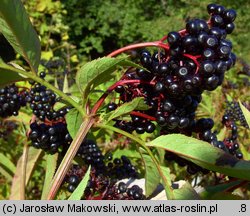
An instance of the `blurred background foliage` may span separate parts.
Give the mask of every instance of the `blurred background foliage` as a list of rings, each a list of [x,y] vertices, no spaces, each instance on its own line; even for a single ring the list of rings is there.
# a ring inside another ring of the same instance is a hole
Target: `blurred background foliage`
[[[161,0],[157,1],[153,0],[97,0],[93,1],[85,0],[23,0],[24,4],[41,39],[42,45],[42,57],[46,60],[57,57],[64,60],[67,74],[69,79],[74,78],[76,70],[83,64],[95,58],[104,56],[117,49],[128,44],[158,40],[171,31],[176,31],[185,28],[185,23],[188,19],[199,18],[208,19],[206,7],[212,1],[206,0],[202,1],[196,0]],[[250,55],[249,56],[250,45],[249,41],[250,35],[250,1],[240,0],[236,1],[232,0],[222,0],[212,2],[220,4],[228,8],[232,8],[237,11],[236,28],[232,35],[227,36],[233,43],[233,52],[237,55],[238,59],[236,66],[226,74],[226,78],[224,82],[223,88],[219,88],[212,93],[208,92],[203,101],[204,105],[200,115],[209,115],[214,118],[216,114],[223,115],[217,110],[223,110],[223,100],[230,98],[236,100],[249,101],[249,77],[250,73],[249,69]],[[221,103],[218,107],[218,101],[216,101],[210,94],[215,94]],[[209,110],[207,104],[211,104]]]
[[[208,15],[206,11],[206,5],[212,2],[207,0],[202,1],[196,0],[161,0],[157,1],[153,0],[97,0],[93,1],[85,0],[63,0],[59,1],[47,0],[23,0],[24,3],[41,38],[44,53],[43,56],[48,58],[56,54],[60,51],[65,52],[65,49],[70,49],[71,54],[75,60],[84,58],[91,59],[105,55],[118,48],[135,42],[150,41],[159,39],[170,31],[179,30],[185,27],[185,20],[192,18],[202,18],[207,19]],[[250,2],[243,0],[220,0],[222,1],[213,1],[228,8],[233,8],[237,10],[238,16],[236,20],[236,29],[230,38],[234,43],[234,51],[240,57],[248,61],[250,60],[249,52],[250,44],[248,41],[250,25],[250,17],[249,13],[250,7]]]

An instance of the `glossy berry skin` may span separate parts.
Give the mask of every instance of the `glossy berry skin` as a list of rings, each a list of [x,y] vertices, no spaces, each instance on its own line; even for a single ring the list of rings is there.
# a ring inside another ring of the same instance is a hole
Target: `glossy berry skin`
[[[39,73],[40,78],[45,78],[46,74],[45,72],[40,72],[40,75]]]
[[[211,75],[213,76],[207,78],[205,81],[206,89],[210,91],[214,90],[218,87],[219,81],[219,77],[215,75]]]
[[[125,183],[124,182],[120,182],[118,185],[118,189],[120,193],[125,193],[127,189],[127,187]]]
[[[189,118],[181,118],[178,124],[178,127],[181,128],[185,128],[189,125],[190,121]]]
[[[165,117],[161,115],[160,114],[157,118],[157,123],[161,126],[165,126],[167,123]]]
[[[147,124],[145,129],[147,133],[153,133],[156,128],[154,124],[153,123],[149,123]]]
[[[229,10],[225,10],[223,15],[223,19],[228,23],[230,23],[234,22],[237,16],[237,15],[236,11],[232,9],[227,9]]]
[[[213,74],[215,70],[215,66],[213,62],[208,60],[205,61],[204,60],[200,66],[200,72],[204,74],[204,76],[209,76]]]
[[[117,108],[117,104],[116,104],[112,102],[113,103],[109,103],[108,106],[108,110],[111,111],[115,110]]]
[[[205,60],[206,59],[210,60],[213,59],[215,57],[215,53],[213,49],[208,48],[204,50],[202,54]]]
[[[164,111],[169,112],[171,112],[175,110],[175,107],[173,103],[169,100],[165,100],[163,106]]]
[[[158,81],[155,85],[154,90],[157,92],[163,92],[165,88],[163,83],[159,82]]]
[[[142,55],[141,60],[142,65],[147,68],[150,67],[150,66],[152,62],[151,56],[147,55]]]
[[[219,43],[217,37],[213,35],[209,35],[211,36],[207,36],[204,42],[204,45],[209,48],[216,48],[214,47],[218,46]]]
[[[168,35],[167,40],[170,45],[175,45],[180,42],[181,38],[180,34],[177,32],[172,32],[168,33]]]
[[[185,78],[188,74],[188,68],[183,66],[179,68],[178,67],[177,73],[176,71],[177,76],[181,78]]]
[[[54,154],[62,147],[67,147],[68,145],[72,140],[68,132],[66,124],[61,122],[56,123],[51,126],[41,123],[35,122],[30,125],[31,130],[29,134],[29,138],[32,142],[33,147],[40,149],[42,149],[50,154]],[[67,138],[66,140],[66,136],[67,134]]]
[[[79,184],[79,180],[78,176],[74,175],[71,175],[68,180],[68,183],[72,185],[78,185]]]
[[[210,4],[207,6],[207,10],[209,14],[211,14],[215,13],[215,9],[217,8],[217,4]]]
[[[159,65],[158,68],[158,74],[161,75],[167,74],[169,70],[169,65],[167,63],[163,63]]]
[[[123,93],[124,91],[124,87],[120,85],[116,87],[115,90],[117,93]]]
[[[136,128],[136,132],[139,134],[143,134],[145,132],[145,128],[143,126],[139,126]]]
[[[223,23],[223,18],[219,15],[213,15],[211,18],[211,22],[213,26],[218,27],[223,26],[224,22]]]
[[[234,23],[228,23],[225,28],[227,34],[230,34],[234,31],[235,27]]]
[[[225,7],[221,5],[218,5],[215,9],[215,14],[222,15],[223,15],[225,11]]]
[[[68,191],[72,193],[72,191],[73,193],[76,188],[76,186],[71,184],[69,184],[67,188]]]

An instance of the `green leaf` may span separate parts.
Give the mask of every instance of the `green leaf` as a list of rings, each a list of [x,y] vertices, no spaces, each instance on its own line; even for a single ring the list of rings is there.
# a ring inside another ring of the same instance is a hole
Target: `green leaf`
[[[217,134],[217,139],[220,140],[224,140],[226,136],[227,128],[224,126],[220,131],[218,135]]]
[[[136,66],[141,68],[142,67],[128,60],[127,61],[127,57],[120,58],[102,57],[104,58],[99,58],[90,62],[87,63],[83,66],[80,69],[77,73],[76,78],[76,82],[78,86],[78,87],[83,95],[83,98],[87,98],[89,92],[102,83],[103,83],[110,80],[112,76],[111,76],[113,72],[117,69],[118,66],[131,66],[135,67]]]
[[[145,167],[145,188],[146,196],[150,196],[155,190],[160,183],[161,177],[155,165],[150,156],[144,153],[142,153],[142,156]]]
[[[204,191],[200,193],[200,196],[204,199],[213,199],[213,196],[218,193],[220,194],[224,192],[228,192],[226,191],[230,190],[236,186],[240,185],[243,181],[237,180],[236,181],[220,184],[213,186],[209,186],[205,188],[204,187]]]
[[[72,109],[66,114],[66,118],[67,128],[72,138],[73,138],[73,140],[76,135],[79,129],[81,124],[83,121],[83,120],[80,113],[77,111],[78,110],[74,108]]]
[[[69,93],[69,89],[68,76],[66,73],[64,77],[63,88],[63,92],[65,93]]]
[[[27,161],[28,161],[26,168],[26,185],[27,185],[35,168],[37,162],[41,155],[42,155],[43,151],[41,149],[37,149],[32,147],[30,147],[28,153],[28,157]]]
[[[250,112],[241,102],[240,100],[239,103],[239,104],[245,118],[249,128],[250,128]]]
[[[14,175],[16,168],[14,164],[13,164],[11,160],[2,153],[0,153],[0,158],[1,158],[0,162],[0,166],[10,173],[12,175]]]
[[[173,190],[175,197],[176,200],[199,200],[200,198],[200,197],[197,193],[192,187],[189,182],[185,181],[180,187],[181,188]],[[179,182],[181,182],[180,180]]]
[[[40,148],[39,150],[32,147],[29,147],[28,152],[26,168],[26,175],[25,180],[26,178],[25,185],[27,186],[33,171],[38,160],[42,153],[42,151]],[[20,193],[21,187],[20,183],[22,178],[23,178],[21,170],[22,170],[22,155],[18,161],[16,168],[16,171],[12,181],[11,194],[11,198],[9,199],[19,199],[19,197],[18,197]]]
[[[57,166],[58,153],[52,155],[51,154],[47,154],[46,157],[46,170],[44,184],[42,194],[41,200],[47,199],[46,198],[49,192],[49,187],[55,173]]]
[[[7,172],[5,168],[0,165],[0,174],[1,174],[5,177],[7,181],[11,182],[12,180],[12,176],[8,171]]]
[[[109,121],[116,118],[130,113],[131,111],[136,110],[145,110],[149,109],[149,106],[145,104],[144,99],[143,97],[138,97],[136,98],[135,98],[131,101],[123,104],[117,108],[117,109],[106,114],[103,118]]]
[[[19,74],[15,72],[14,73],[11,69],[12,67],[4,63],[0,57],[0,78],[1,76],[0,83],[0,87],[3,86],[4,86],[11,83],[23,80],[25,80],[25,78]]]
[[[146,195],[147,197],[151,195],[156,189],[159,185],[161,183],[162,183],[164,187],[164,183],[160,174],[159,171],[155,165],[155,164],[152,159],[144,150],[140,148],[139,151],[143,160],[143,161],[145,168],[145,189]],[[169,183],[171,186],[170,169],[168,168],[163,166],[159,166],[159,167],[161,170],[166,179]]]
[[[206,169],[218,172],[230,176],[242,179],[250,180],[250,162],[248,161],[240,160],[231,155],[226,153],[220,149],[217,148],[206,142],[190,137],[180,134],[171,134],[169,135],[164,135],[157,138],[147,144],[148,146],[160,148],[164,149],[171,152]]]
[[[31,23],[23,5],[20,0],[2,0],[0,8],[0,30],[5,37],[17,52],[24,57],[32,69],[33,71],[37,71],[40,60],[41,51],[40,42],[38,37]]]
[[[71,195],[68,199],[69,200],[80,200],[83,195],[85,189],[90,178],[90,173],[91,167],[90,165],[84,177],[78,186]]]
[[[112,152],[113,158],[120,158],[121,156],[125,156],[131,159],[131,158],[134,159],[141,159],[141,155],[138,153],[137,148],[134,148],[135,145],[131,145],[131,146],[128,147],[130,148],[121,148],[123,147],[118,148],[113,151]]]

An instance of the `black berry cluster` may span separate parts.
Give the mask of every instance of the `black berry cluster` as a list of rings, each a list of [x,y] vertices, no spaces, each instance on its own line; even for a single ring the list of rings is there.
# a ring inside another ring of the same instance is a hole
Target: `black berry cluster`
[[[58,152],[60,147],[62,147],[67,148],[70,143],[71,143],[72,139],[68,131],[65,123],[61,122],[55,123],[51,125],[48,125],[43,123],[33,122],[30,126],[29,138],[32,142],[32,146],[39,149],[42,149],[47,152],[51,154]]]
[[[88,165],[90,165],[95,168],[98,172],[105,172],[105,168],[104,157],[101,151],[94,140],[86,139],[85,139],[78,150],[77,155],[78,156],[82,158],[84,162]]]
[[[150,107],[149,111],[131,112],[131,122],[117,120],[115,126],[129,132],[135,131],[140,134],[145,132],[152,133],[155,129],[155,125],[150,121],[155,120],[161,128],[162,133],[179,133],[190,134],[190,130],[193,126],[195,118],[195,112],[202,99],[202,91],[207,90],[212,91],[222,84],[225,72],[235,64],[236,56],[231,52],[232,48],[232,43],[226,39],[227,34],[232,33],[236,14],[234,10],[226,10],[223,6],[212,4],[208,6],[208,11],[211,16],[209,22],[199,19],[194,19],[187,22],[185,30],[178,32],[170,32],[166,38],[168,43],[165,47],[165,53],[159,51],[152,54],[146,50],[142,51],[140,57],[140,62],[146,69],[129,70],[120,81],[120,85],[116,86],[115,91],[120,95],[118,104],[112,102],[107,106],[110,111],[115,110],[120,104],[130,101],[136,97],[144,97],[146,102]]]
[[[239,159],[242,159],[243,157],[242,153],[239,150],[239,145],[237,141],[238,135],[238,130],[237,126],[234,121],[229,117],[231,116],[225,115],[222,117],[222,122],[231,133],[229,137],[224,139],[223,144],[224,142],[224,146],[223,149],[226,149],[227,152],[235,156]]]
[[[70,107],[66,107],[62,108],[59,110],[54,110],[54,106],[57,101],[60,101],[60,98],[57,97],[56,94],[49,90],[44,86],[40,84],[36,83],[34,83],[28,94],[25,99],[30,105],[30,107],[32,110],[34,115],[36,115],[39,119],[43,121],[47,120],[52,121],[56,121],[60,119],[63,120],[68,111],[69,111]],[[46,74],[43,72],[41,72],[40,75],[41,78],[45,78]]]
[[[52,70],[57,70],[61,67],[64,67],[64,61],[61,59],[51,59],[48,61],[44,60],[43,59],[41,63],[45,68],[48,72],[48,73],[52,73],[54,71]]]
[[[109,161],[106,168],[107,172],[107,175],[112,178],[120,180],[122,179],[129,178],[138,178],[138,174],[135,167],[133,166],[131,162],[127,157],[123,155],[120,159],[118,158],[113,159],[113,161],[112,162],[112,157],[110,154],[108,157]]]
[[[195,132],[200,139],[210,143],[217,147],[226,149],[224,142],[218,140],[216,133],[211,131],[214,125],[213,119],[208,118],[196,119],[196,111],[198,106],[202,99],[202,94],[204,90],[212,91],[222,84],[225,72],[231,68],[235,63],[236,57],[232,50],[232,42],[226,39],[227,35],[232,33],[234,29],[234,21],[236,17],[236,12],[231,9],[225,9],[222,5],[210,4],[207,8],[210,18],[208,22],[201,19],[193,19],[188,21],[184,30],[177,32],[171,32],[162,40],[167,40],[167,44],[161,42],[160,46],[164,49],[164,52],[159,50],[154,53],[144,50],[140,53],[140,58],[139,62],[145,69],[128,70],[119,82],[114,89],[119,95],[119,103],[111,102],[108,106],[108,110],[112,111],[122,104],[132,100],[137,97],[144,97],[145,103],[150,107],[147,111],[136,110],[130,113],[131,120],[116,120],[114,126],[131,133],[135,130],[138,134],[151,133],[156,129],[156,125],[151,121],[155,121],[158,124],[161,134],[181,133],[190,136]],[[207,174],[207,171],[170,153],[166,153],[166,159],[170,160],[174,159],[181,165],[188,165],[187,170],[193,174],[199,171]]]
[[[109,178],[102,176],[98,176],[96,177],[92,176],[91,181],[90,179],[89,184],[85,191],[84,196],[85,194],[85,199],[89,199],[93,197],[96,192],[100,195],[95,197],[95,199],[110,200],[145,200],[146,198],[144,194],[143,195],[143,191],[138,185],[134,185],[130,187],[129,187],[123,182],[116,182],[113,180]]]
[[[68,183],[67,184],[67,190],[72,193],[76,188],[80,182],[81,180],[84,176],[87,170],[85,165],[81,167],[80,165],[73,164],[69,171],[68,171],[66,176],[65,177],[64,182]]]
[[[86,139],[85,139],[81,145],[77,153],[77,156],[81,157],[86,165],[90,165],[94,168],[96,173],[105,175],[106,176],[111,177],[114,179],[134,178],[138,178],[138,174],[135,168],[127,157],[123,155],[121,158],[112,158],[112,154],[109,153],[107,156],[104,156],[98,146],[94,140]]]
[[[17,129],[17,124],[15,122],[11,121],[0,121],[0,138],[5,139],[3,140],[7,140],[9,135],[16,129]]]
[[[123,199],[132,200],[145,200],[146,198],[144,194],[143,195],[143,190],[138,185],[134,185],[130,187],[126,187],[128,186],[123,182],[119,182],[117,188],[117,192]]]
[[[18,87],[14,84],[12,84],[3,88],[0,88],[0,117],[5,118],[13,115],[16,116],[18,115],[18,112],[21,107],[26,105],[24,98],[26,93],[24,92],[19,92]]]
[[[65,180],[68,184],[68,191],[71,192],[75,189],[79,182],[82,178],[84,172],[82,171],[86,166],[91,165],[92,169],[91,171],[95,180],[90,184],[92,189],[94,188],[100,193],[102,190],[98,187],[93,185],[98,177],[98,183],[100,180],[104,188],[103,182],[111,182],[111,178],[114,183],[118,180],[128,178],[137,178],[138,174],[135,168],[127,157],[123,155],[121,158],[113,158],[111,153],[108,153],[104,156],[95,141],[90,139],[85,139],[81,145],[77,153],[77,156],[83,159],[84,167],[75,166],[69,171]],[[100,179],[103,178],[103,180]]]
[[[226,107],[225,114],[227,116],[232,120],[238,122],[240,122],[240,126],[241,125],[246,128],[248,128],[248,124],[247,123],[244,115],[242,111],[238,102],[236,101],[230,101],[232,102],[227,101],[226,103]]]
[[[62,58],[53,58],[48,61],[44,60],[43,59],[41,63],[44,67],[44,71],[43,72],[47,74],[51,74],[55,79],[55,83],[56,87],[57,87],[62,90],[63,88],[65,76],[67,73],[68,77],[70,74],[68,70],[68,68],[65,62]],[[70,78],[68,81],[71,83],[71,82]]]

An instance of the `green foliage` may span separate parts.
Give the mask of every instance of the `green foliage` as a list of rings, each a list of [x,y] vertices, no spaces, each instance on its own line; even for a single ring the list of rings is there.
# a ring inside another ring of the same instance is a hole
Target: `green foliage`
[[[246,120],[249,127],[250,129],[250,111],[243,105],[242,104],[239,100],[239,102],[240,106]]]
[[[66,115],[67,128],[72,138],[74,138],[76,135],[78,131],[83,120],[79,112],[75,109],[71,109]]]
[[[226,174],[226,175],[234,177],[243,179],[250,180],[250,176],[249,172],[250,166],[250,162],[248,161],[239,160],[232,156],[206,142],[190,137],[180,134],[171,134],[169,135],[164,135],[160,136],[148,143],[148,146],[162,148],[173,153],[206,169]]]
[[[12,71],[12,67],[11,67],[7,65],[0,59],[0,72],[2,77],[3,77],[0,81],[0,86],[4,86],[13,82],[15,82],[19,81],[24,80],[24,77],[22,76],[18,73],[13,73]]]
[[[68,199],[69,200],[80,200],[83,194],[88,182],[90,178],[90,174],[91,166],[89,166],[87,172],[86,171],[85,175],[82,180],[78,186]]]
[[[186,18],[207,18],[206,5],[212,2],[208,0],[202,1],[195,0],[191,1],[182,0],[172,1],[161,1],[156,4],[155,1],[150,0],[146,1],[123,0],[119,1],[88,1],[84,0],[72,1],[62,1],[64,7],[71,16],[65,16],[64,22],[71,30],[69,34],[70,41],[78,47],[81,54],[90,54],[94,57],[105,55],[118,48],[136,42],[149,41],[159,39],[170,31],[182,29],[185,25]],[[238,14],[236,21],[236,32],[232,39],[235,45],[234,50],[241,57],[250,60],[247,54],[250,47],[248,42],[250,17],[248,12],[250,6],[249,1],[218,1],[219,4],[236,9]],[[154,30],[152,32],[152,26]]]
[[[114,73],[117,70],[118,66],[132,66],[142,68],[142,67],[136,64],[131,61],[127,60],[127,57],[120,58],[102,57],[104,58],[99,58],[90,62],[87,63],[80,68],[76,75],[76,83],[81,93],[84,100],[84,104],[85,104],[89,94],[92,91],[99,85],[108,81],[112,78]]]
[[[111,121],[111,120],[122,116],[125,115],[129,114],[131,111],[136,110],[147,110],[149,108],[148,105],[146,105],[143,98],[142,97],[138,97],[129,102],[127,102],[123,104],[113,111],[112,111],[102,117],[108,122]]]
[[[142,153],[141,152],[145,168],[145,186],[146,196],[148,196],[152,194],[156,188],[160,183],[161,177],[152,159],[148,154]],[[167,172],[166,176],[169,176],[170,172],[168,169],[168,174]],[[170,180],[169,182],[171,182]]]
[[[29,64],[31,68],[34,72],[37,71],[40,60],[40,43],[37,35],[32,26],[26,13],[25,9],[20,1],[10,0],[4,0],[1,2],[0,13],[0,24],[1,28],[0,30],[5,37],[17,52],[22,55]]]
[[[45,176],[43,189],[42,194],[42,195],[41,199],[46,199],[47,196],[49,192],[48,190],[51,182],[55,173],[57,166],[58,157],[58,153],[57,153],[53,155],[48,154],[47,156],[46,154],[46,172]]]

